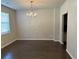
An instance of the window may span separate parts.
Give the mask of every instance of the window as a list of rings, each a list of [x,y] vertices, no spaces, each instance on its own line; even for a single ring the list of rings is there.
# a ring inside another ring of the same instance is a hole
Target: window
[[[9,13],[1,12],[1,34],[5,34],[10,32],[10,28],[9,19]]]

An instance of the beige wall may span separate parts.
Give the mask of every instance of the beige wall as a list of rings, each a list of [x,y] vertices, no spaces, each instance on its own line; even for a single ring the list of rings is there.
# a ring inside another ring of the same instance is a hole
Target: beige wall
[[[24,38],[52,38],[53,39],[55,35],[55,30],[54,32],[55,27],[54,29],[55,25],[55,21],[54,17],[55,17],[54,13],[54,9],[38,9],[40,10],[36,10],[34,11],[38,13],[38,16],[37,16],[33,18],[27,16],[26,14],[27,12],[26,11],[28,10],[18,10],[17,13],[17,17],[18,31],[19,37]]]
[[[62,15],[67,12],[68,12],[68,23],[67,36],[67,51],[68,51],[72,58],[73,59],[77,59],[77,1],[75,0],[66,0],[66,2],[61,6],[60,15],[60,40],[62,40]]]
[[[59,38],[60,32],[60,8],[58,7],[59,8],[55,8],[55,40],[59,40],[60,36]]]
[[[1,38],[1,47],[3,47],[11,42],[15,40],[16,36],[16,11],[12,9],[2,6],[1,7],[1,12],[4,12],[9,13],[10,17],[10,23],[11,29],[11,33],[5,34],[7,35],[2,35]]]

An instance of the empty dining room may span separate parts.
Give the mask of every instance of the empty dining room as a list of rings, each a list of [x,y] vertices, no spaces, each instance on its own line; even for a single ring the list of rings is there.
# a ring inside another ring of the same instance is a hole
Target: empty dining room
[[[77,0],[1,0],[1,59],[77,59]]]

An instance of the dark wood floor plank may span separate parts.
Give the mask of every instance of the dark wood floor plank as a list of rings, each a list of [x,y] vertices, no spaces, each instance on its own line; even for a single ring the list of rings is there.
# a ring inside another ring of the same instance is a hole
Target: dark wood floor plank
[[[1,53],[2,55],[2,59],[72,59],[70,57],[65,50],[63,46],[63,45],[60,44],[60,43],[52,41],[53,40],[19,40],[6,47],[2,49],[2,53]]]

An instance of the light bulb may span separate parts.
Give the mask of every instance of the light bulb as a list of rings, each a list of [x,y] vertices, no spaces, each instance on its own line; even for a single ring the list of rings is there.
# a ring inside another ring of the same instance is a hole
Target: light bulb
[[[37,13],[34,13],[34,16],[37,16]]]
[[[30,12],[25,15],[29,16],[33,16],[31,17],[35,16],[34,17],[38,15],[36,14],[38,13]]]
[[[29,16],[32,16],[33,14],[33,12],[31,12],[30,11]]]

